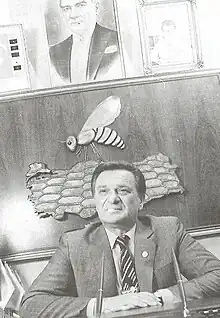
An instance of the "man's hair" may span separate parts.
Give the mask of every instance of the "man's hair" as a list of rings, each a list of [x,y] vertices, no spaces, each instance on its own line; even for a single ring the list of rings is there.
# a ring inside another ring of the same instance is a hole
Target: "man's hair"
[[[173,27],[175,30],[176,26],[176,25],[174,21],[172,20],[164,20],[161,25],[161,30],[163,30],[165,26],[166,27]]]
[[[123,161],[112,161],[108,162],[103,162],[98,165],[95,169],[92,176],[91,183],[91,189],[93,196],[95,192],[95,184],[98,177],[102,172],[106,171],[121,170],[125,170],[130,172],[134,175],[136,187],[138,194],[141,199],[144,199],[145,195],[146,189],[145,179],[141,171],[135,166],[127,162]]]
[[[98,5],[98,4],[100,0],[92,0],[90,1],[96,5]],[[59,0],[59,5],[61,8],[61,0]]]

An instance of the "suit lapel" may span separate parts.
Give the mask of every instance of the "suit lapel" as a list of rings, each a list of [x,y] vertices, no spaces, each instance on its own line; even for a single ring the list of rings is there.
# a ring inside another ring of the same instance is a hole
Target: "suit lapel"
[[[154,261],[156,250],[157,245],[156,244],[156,240],[155,235],[150,225],[146,227],[142,222],[138,220],[137,225],[135,239],[135,263],[136,271],[141,291],[153,292],[153,271]]]
[[[99,282],[101,270],[101,264],[102,254],[104,250],[105,261],[104,272],[104,297],[108,297],[112,296],[117,295],[116,278],[116,272],[113,258],[111,248],[104,228],[101,224],[92,235],[89,247],[89,256],[88,254],[89,260],[93,263],[95,276],[96,276],[96,282]]]
[[[95,79],[97,73],[106,48],[108,46],[108,42],[112,34],[112,31],[105,28],[100,27],[97,23],[95,29],[96,30],[94,30],[90,46],[88,59],[87,68],[87,80],[91,80]]]
[[[56,70],[61,77],[66,80],[71,81],[71,55],[73,39],[71,34],[71,36],[66,39],[62,42],[50,48],[50,57],[53,64]]]
[[[104,284],[104,297],[109,297],[117,295],[117,276],[111,249],[104,227],[100,224],[92,233],[89,241],[88,248],[84,250],[85,256],[88,260],[89,264],[87,273],[84,273],[88,282],[90,281],[94,282],[93,286],[87,286],[87,294],[90,294],[94,296],[98,289],[98,283],[100,278],[101,266],[101,261],[103,250],[105,255]],[[145,225],[138,219],[135,236],[135,267],[140,287],[140,291],[154,292],[153,280],[154,260],[157,246],[156,237],[150,225]]]

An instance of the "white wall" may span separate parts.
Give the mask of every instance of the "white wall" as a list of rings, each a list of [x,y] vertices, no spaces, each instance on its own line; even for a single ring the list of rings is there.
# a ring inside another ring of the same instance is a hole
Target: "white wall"
[[[31,80],[32,88],[41,88],[50,86],[49,59],[47,45],[47,40],[44,20],[43,3],[44,0],[32,1],[34,0],[8,0],[9,7],[10,11],[10,15],[11,23],[22,23],[25,37],[25,39],[28,51],[28,57],[30,62],[30,66],[29,68],[31,76]]]
[[[10,14],[8,0],[5,0],[2,4],[1,2],[0,18],[1,23],[0,23],[1,25],[10,24],[11,22],[10,18]]]
[[[220,0],[196,0],[196,6],[197,18],[199,33],[199,37],[201,45],[202,53],[202,59],[204,63],[204,69],[220,68],[220,42],[218,38],[217,38],[220,27]],[[137,26],[137,20],[136,4],[136,0],[129,0],[129,3],[119,0],[115,0],[118,5],[120,26],[123,44],[123,47],[132,61],[135,68],[138,73],[137,75],[142,75],[143,69],[139,62],[141,57],[140,46],[140,41]],[[128,77],[134,75],[128,71],[126,73]],[[126,56],[125,58],[125,66],[126,64]]]
[[[220,27],[220,18],[219,20],[220,12],[220,0],[197,0],[198,21],[199,23],[201,41],[203,54],[203,58],[205,66],[205,68],[220,68],[220,42],[218,38],[218,34]]]
[[[1,2],[0,18],[1,24],[9,24],[20,23],[23,25],[28,51],[28,57],[30,61],[30,66],[32,89],[38,88],[51,87],[50,68],[50,64],[48,50],[48,45],[44,15],[49,3],[54,3],[55,0],[5,0]],[[214,68],[220,68],[220,42],[217,37],[220,26],[220,21],[219,17],[220,9],[220,0],[197,0],[197,6],[198,20],[204,65],[205,69]],[[122,38],[124,42],[123,45],[125,52],[124,58],[127,69],[126,76],[134,76],[134,69],[138,76],[143,75],[143,71],[141,59],[140,44],[138,37],[138,30],[136,17],[135,0],[127,0],[125,6],[123,1],[117,1],[119,10],[121,26]],[[113,8],[109,5],[113,0],[102,0],[101,8],[106,20],[107,8]],[[57,27],[62,29],[62,25],[55,16],[54,23],[57,21]],[[111,16],[108,21],[113,21]]]
[[[6,0],[1,1],[0,10],[0,25],[17,24],[22,24],[25,38],[26,48],[27,46],[29,65],[29,69],[31,84],[32,89],[42,88],[46,87],[50,87],[50,82],[49,63],[48,56],[47,41],[44,21],[43,8],[43,0],[34,1],[26,0]]]

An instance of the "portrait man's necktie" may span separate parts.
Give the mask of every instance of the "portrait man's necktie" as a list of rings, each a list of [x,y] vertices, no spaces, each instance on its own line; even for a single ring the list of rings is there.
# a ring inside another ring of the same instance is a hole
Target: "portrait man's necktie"
[[[135,269],[134,261],[129,251],[128,247],[129,237],[125,235],[121,236],[116,239],[116,244],[120,245],[121,252],[120,267],[122,283],[122,293],[134,291],[132,292],[138,292],[139,290],[139,285]]]

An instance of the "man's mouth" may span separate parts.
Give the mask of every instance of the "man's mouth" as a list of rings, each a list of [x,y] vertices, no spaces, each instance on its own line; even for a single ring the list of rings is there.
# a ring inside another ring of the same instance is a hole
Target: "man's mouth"
[[[117,212],[123,210],[120,208],[108,208],[107,211],[110,212]]]
[[[80,25],[84,22],[81,20],[74,20],[76,21],[71,21],[71,24],[76,25]]]

